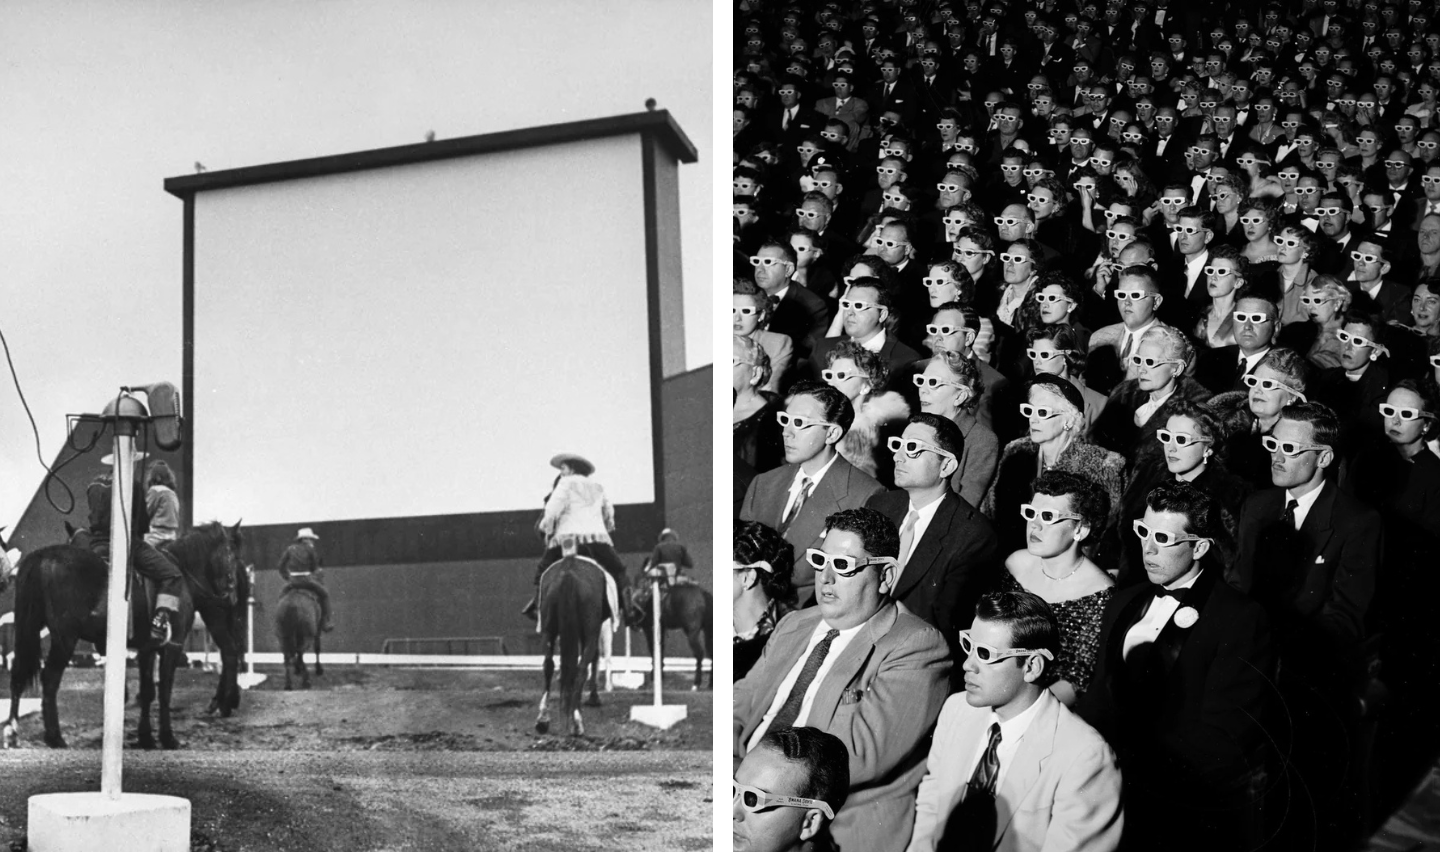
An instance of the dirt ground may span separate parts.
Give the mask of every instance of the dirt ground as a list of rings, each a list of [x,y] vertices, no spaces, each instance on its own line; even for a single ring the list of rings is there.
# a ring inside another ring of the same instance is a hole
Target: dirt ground
[[[178,676],[173,716],[180,752],[146,752],[130,747],[125,755],[125,790],[184,796],[192,802],[192,848],[204,852],[325,852],[329,850],[474,850],[707,849],[711,848],[712,694],[688,691],[688,678],[667,675],[664,702],[688,707],[688,719],[666,732],[628,722],[630,705],[649,702],[649,691],[602,694],[603,707],[585,709],[586,737],[538,736],[533,730],[540,674],[532,672],[491,672],[330,666],[309,691],[284,692],[282,673],[262,667],[268,681],[244,694],[239,712],[228,720],[204,715],[216,676],[189,669]],[[0,844],[23,850],[28,796],[40,793],[98,789],[101,734],[101,671],[67,671],[60,698],[60,715],[69,750],[44,749],[38,715],[22,720],[20,749],[0,753]],[[136,713],[133,703],[127,708],[127,733],[133,741]]]

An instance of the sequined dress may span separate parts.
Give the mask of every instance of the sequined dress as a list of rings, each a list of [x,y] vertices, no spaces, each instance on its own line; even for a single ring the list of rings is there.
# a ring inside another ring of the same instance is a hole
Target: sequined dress
[[[1114,587],[1108,588],[1076,599],[1050,604],[1059,624],[1061,651],[1054,667],[1058,677],[1070,683],[1078,695],[1083,695],[1088,688],[1098,654],[1098,643],[1102,615],[1113,594]],[[1024,591],[1023,586],[1007,571],[1003,571],[999,589],[1006,592]]]

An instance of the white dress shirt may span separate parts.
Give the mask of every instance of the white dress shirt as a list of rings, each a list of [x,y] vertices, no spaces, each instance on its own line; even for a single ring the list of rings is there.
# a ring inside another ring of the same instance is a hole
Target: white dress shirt
[[[984,729],[985,734],[978,743],[978,747],[968,762],[968,769],[960,776],[968,780],[972,778],[988,746],[990,726],[997,723],[1000,727],[1000,742],[997,748],[998,773],[995,779],[995,789],[998,790],[1026,732],[1044,704],[1044,698],[1051,693],[1046,689],[1029,707],[1007,721],[1002,721],[992,708]],[[1001,663],[1014,665],[1013,661],[1008,660]]]
[[[1144,615],[1127,631],[1122,648],[1122,657],[1127,659],[1133,648],[1146,643],[1153,643],[1165,626],[1180,608],[1180,602],[1171,597],[1156,597],[1150,602]],[[1172,591],[1191,588],[1203,571],[1197,573],[1188,580],[1166,587]]]
[[[803,465],[799,468],[791,484],[788,497],[780,518],[782,522],[790,511],[801,490],[803,483],[808,479],[812,483],[810,492],[812,496],[823,478],[834,464],[839,455],[835,453],[823,467],[813,475],[807,475],[804,470]],[[803,558],[803,553],[799,555]]]
[[[943,498],[943,494],[925,506],[917,507],[914,503],[912,497],[907,513],[914,512],[918,515],[914,525],[909,552],[899,554],[900,569],[896,573],[896,581],[903,572],[903,567],[918,544],[934,517]]]
[[[833,628],[822,619],[817,623],[806,647],[779,686],[771,705],[747,744],[747,751],[753,751],[768,729],[774,718],[788,698],[811,653],[829,631]],[[825,658],[806,692],[805,697],[792,727],[805,726],[812,707],[814,697],[829,671],[847,646],[868,621],[854,627],[841,630],[832,642]]]
[[[1309,512],[1325,487],[1326,483],[1322,482],[1320,487],[1315,488],[1303,496],[1296,496],[1286,489],[1286,506],[1292,499],[1297,501],[1298,505],[1295,512],[1295,527],[1297,531],[1302,525]]]

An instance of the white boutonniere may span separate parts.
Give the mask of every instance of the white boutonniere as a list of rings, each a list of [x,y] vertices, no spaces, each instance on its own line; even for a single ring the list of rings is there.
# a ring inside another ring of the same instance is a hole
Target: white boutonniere
[[[1173,618],[1175,624],[1182,629],[1187,629],[1195,625],[1198,620],[1198,613],[1193,607],[1185,606],[1178,609]]]

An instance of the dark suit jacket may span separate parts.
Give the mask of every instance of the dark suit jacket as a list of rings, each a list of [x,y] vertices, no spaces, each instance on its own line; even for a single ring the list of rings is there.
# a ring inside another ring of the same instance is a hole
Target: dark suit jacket
[[[791,282],[775,311],[768,330],[788,335],[794,344],[797,361],[807,358],[822,339],[828,329],[831,317],[822,298],[804,286]]]
[[[816,545],[824,531],[825,517],[843,509],[861,508],[872,495],[883,491],[880,483],[842,458],[836,458],[833,465],[808,498],[784,536],[796,552],[792,578],[799,593],[799,602],[804,605],[813,595],[814,571],[804,559],[805,550]],[[774,470],[760,474],[751,482],[739,514],[741,521],[758,521],[779,530],[791,484],[800,465],[786,464]]]
[[[952,493],[947,492],[905,566],[893,595],[905,607],[937,628],[953,647],[958,643],[958,630],[968,628],[973,620],[975,606],[981,594],[995,584],[1000,555],[993,526],[973,505]],[[873,495],[865,505],[882,513],[900,527],[909,509],[909,494],[903,490],[894,490]]]
[[[1234,799],[1235,785],[1260,762],[1265,734],[1261,724],[1269,702],[1275,659],[1268,620],[1262,607],[1224,584],[1222,567],[1209,563],[1186,595],[1183,607],[1194,609],[1199,619],[1187,629],[1170,620],[1153,643],[1138,645],[1125,660],[1122,650],[1127,632],[1142,617],[1157,588],[1146,582],[1115,593],[1102,618],[1096,667],[1090,687],[1075,708],[1078,714],[1103,734],[1120,755],[1127,795],[1136,794],[1199,806]]]
[[[1281,641],[1283,656],[1309,668],[1327,668],[1358,645],[1365,635],[1365,616],[1374,593],[1377,567],[1381,557],[1383,532],[1379,514],[1327,481],[1298,531],[1286,530],[1280,520],[1286,504],[1285,490],[1277,487],[1256,492],[1246,500],[1239,522],[1239,557],[1227,578],[1234,587],[1265,605]]]
[[[1411,315],[1411,305],[1413,294],[1412,288],[1396,281],[1384,279],[1376,297],[1372,298],[1366,293],[1357,293],[1357,301],[1363,299],[1372,302],[1374,311],[1381,314],[1383,320],[1387,322],[1397,322],[1403,325],[1411,325],[1414,321]]]

